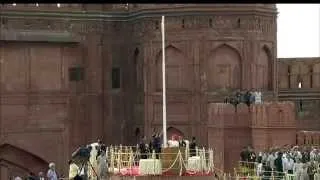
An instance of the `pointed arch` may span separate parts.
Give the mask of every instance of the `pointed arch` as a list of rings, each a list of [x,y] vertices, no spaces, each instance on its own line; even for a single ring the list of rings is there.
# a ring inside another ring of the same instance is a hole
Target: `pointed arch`
[[[296,85],[297,88],[299,85],[300,82],[301,84],[301,88],[305,87],[304,86],[304,83],[303,78],[300,73],[299,75],[298,73],[297,77],[296,82],[297,80]]]
[[[272,81],[273,77],[272,72],[272,64],[273,66],[272,59],[272,55],[270,50],[268,46],[264,45],[263,45],[259,52],[259,55],[255,64],[255,80],[256,82],[254,83],[257,89],[271,90],[272,88]]]
[[[142,89],[143,87],[143,79],[144,81],[143,74],[143,61],[141,59],[140,52],[138,48],[135,48],[133,55],[134,67],[133,72],[134,78],[134,87],[138,89]]]
[[[193,66],[181,50],[172,45],[168,45],[165,49],[166,61],[166,85],[168,90],[187,90],[191,88],[193,84]],[[162,88],[162,51],[161,51],[157,54],[156,59],[156,90],[161,92]]]
[[[165,48],[166,61],[166,65],[172,65],[179,64],[180,61],[184,61],[184,59],[176,59],[170,58],[170,55],[173,53],[175,53],[179,55],[184,56],[184,54],[180,49],[175,46],[170,44],[171,45],[167,45]],[[162,63],[162,50],[160,50],[157,55],[156,58],[156,63]]]
[[[175,135],[184,137],[184,133],[180,130],[177,128],[171,126],[167,128],[167,135],[168,139],[171,139],[172,136]]]
[[[313,69],[313,65],[308,65],[308,74],[307,75],[309,79],[309,87],[312,88],[313,88],[313,80],[314,78],[313,73],[314,75]]]
[[[313,65],[313,74],[314,72],[313,81],[313,88],[320,88],[320,73],[319,75],[320,69],[320,63],[317,63]]]
[[[313,70],[313,67],[306,63],[300,63],[299,65],[298,63],[299,71],[299,80],[297,77],[297,81],[301,81],[302,83],[303,88],[311,88],[312,86],[312,81],[313,77],[312,77],[311,73],[313,73],[313,72],[309,70]]]
[[[291,82],[292,70],[292,66],[290,65],[288,65],[287,70],[287,74],[288,72],[287,77],[287,82],[288,80],[287,86],[290,90],[291,86]]]
[[[138,63],[138,59],[136,58],[139,56],[139,52],[140,53],[138,48],[135,48],[134,53],[134,64],[137,64]]]
[[[37,173],[41,171],[44,173],[47,168],[48,162],[38,156],[34,155],[34,154],[27,151],[16,146],[14,146],[10,144],[2,144],[0,147],[0,163],[1,161],[0,166],[5,166],[7,174],[8,180],[10,176],[14,175],[18,175],[22,173],[26,174],[30,172]],[[3,175],[0,176],[3,177]]]
[[[237,89],[241,88],[242,73],[241,62],[241,56],[237,49],[227,44],[222,44],[216,48],[209,54],[207,70],[208,78],[207,77],[208,85],[208,90],[210,91],[223,88],[230,89]]]

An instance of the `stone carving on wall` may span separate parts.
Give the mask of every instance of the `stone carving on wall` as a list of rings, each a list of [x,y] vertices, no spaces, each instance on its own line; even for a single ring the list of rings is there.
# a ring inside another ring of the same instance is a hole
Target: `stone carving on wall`
[[[238,27],[239,22],[238,24],[239,17],[235,16],[187,16],[183,17],[167,17],[165,22],[166,24],[166,31],[173,31],[183,29],[192,29],[211,28],[222,31],[223,33],[226,29],[230,29],[231,31],[236,27]],[[135,33],[141,32],[146,33],[155,31],[154,30],[154,21],[158,19],[153,18],[155,19],[149,20],[144,20],[138,21],[133,23],[133,28]]]
[[[57,21],[53,20],[35,19],[25,19],[23,20],[19,19],[15,19],[11,18],[13,19],[8,19],[8,29],[19,30],[35,30],[33,29],[40,30],[46,30],[55,31],[59,31],[55,26],[51,26],[55,23],[60,23]]]
[[[112,4],[112,10],[128,10],[129,6],[129,4]]]
[[[270,30],[272,25],[273,20],[269,17],[251,16],[243,16],[221,15],[217,15],[215,16],[193,16],[171,17],[166,17],[165,24],[166,32],[179,32],[183,29],[187,30],[192,29],[199,30],[204,28],[208,28],[212,29],[209,33],[216,33],[220,37],[232,37],[245,36],[248,34],[256,38],[272,41],[274,41],[274,32]],[[147,37],[148,33],[153,33],[161,31],[161,19],[157,17],[155,18],[145,19],[139,20],[132,22],[133,36],[138,38],[146,36]],[[155,27],[155,21],[159,21],[159,27],[157,30]]]
[[[253,20],[254,24],[254,30],[260,32],[261,30],[261,19],[258,17],[254,17],[254,22]]]
[[[239,23],[235,21],[238,20],[240,20],[240,28],[244,34],[248,34],[252,36],[257,37],[260,39],[262,39],[274,41],[274,23],[272,18],[271,17],[251,16],[241,16],[236,19],[237,18],[233,18],[232,23],[233,21],[233,31],[236,30],[239,25]]]
[[[83,21],[62,20],[40,19],[22,19],[24,20],[13,18],[2,18],[2,23],[3,21],[1,28],[5,29],[16,30],[41,30],[55,32],[64,32],[69,31],[79,33],[101,33],[105,32],[105,29],[104,22],[100,21],[93,22]]]
[[[232,27],[232,25],[230,19],[222,16],[217,16],[213,18],[213,23],[215,27],[220,28],[228,28]]]
[[[103,25],[103,23],[99,22],[94,22],[90,23],[86,22],[87,23],[82,23],[76,24],[81,27],[79,28],[80,29],[76,28],[75,29],[75,30],[79,30],[80,33],[102,33],[104,28]]]

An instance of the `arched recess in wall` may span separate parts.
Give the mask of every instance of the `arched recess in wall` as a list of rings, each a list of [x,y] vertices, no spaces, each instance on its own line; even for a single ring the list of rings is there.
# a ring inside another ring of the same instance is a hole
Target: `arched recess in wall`
[[[27,173],[32,172],[36,174],[41,171],[44,172],[46,171],[48,164],[48,162],[33,154],[18,147],[8,144],[2,144],[0,147],[0,164],[4,169],[5,175],[1,174],[1,177],[7,176],[9,180],[9,177],[29,174]]]
[[[166,58],[165,57],[166,63],[166,86],[167,90],[186,90],[191,89],[191,88],[193,84],[193,77],[194,77],[192,69],[193,69],[192,63],[188,60],[184,54],[177,48],[171,45],[170,45],[165,48]],[[156,57],[156,90],[158,91],[162,91],[162,51],[160,51]]]
[[[171,139],[173,135],[181,136],[184,137],[184,133],[178,129],[174,127],[168,127],[167,130],[167,138],[170,139]]]
[[[212,91],[218,88],[219,89],[223,88],[230,89],[237,89],[241,88],[241,81],[242,77],[241,68],[241,59],[240,55],[236,49],[228,45],[224,44],[223,44],[212,51],[209,55],[208,62],[207,71],[208,91]]]
[[[278,87],[281,89],[285,89],[290,87],[290,76],[289,76],[291,69],[290,70],[290,65],[286,64],[287,63],[280,62],[278,65],[279,69],[278,74]]]
[[[302,77],[300,73],[299,75],[298,73],[296,81],[296,85],[295,88],[299,88],[299,83],[301,83],[301,88],[304,88],[304,82]]]
[[[313,68],[313,88],[320,88],[320,63],[318,63],[314,65]]]
[[[313,71],[313,65],[309,65],[308,67],[308,71],[310,72],[308,72],[310,88],[313,88],[313,80],[314,76]]]
[[[272,88],[272,81],[273,77],[272,70],[272,58],[271,53],[268,47],[264,45],[260,51],[259,56],[256,62],[255,71],[255,77],[254,75],[255,80],[256,88],[266,90],[271,90]]]
[[[300,77],[296,80],[298,81],[296,86],[298,87],[298,83],[300,82],[302,83],[302,87],[305,88],[310,88],[311,86],[311,82],[310,69],[309,65],[305,63],[301,63],[300,65],[299,63],[299,73],[298,77]]]
[[[144,88],[143,87],[144,82],[143,73],[143,60],[141,58],[140,54],[141,54],[138,48],[136,48],[134,52],[133,61],[134,59],[134,84],[135,88],[140,89]]]
[[[288,86],[286,87],[291,88],[291,81],[292,69],[291,71],[292,67],[291,65],[288,65],[287,70],[287,80],[288,84],[287,82]]]

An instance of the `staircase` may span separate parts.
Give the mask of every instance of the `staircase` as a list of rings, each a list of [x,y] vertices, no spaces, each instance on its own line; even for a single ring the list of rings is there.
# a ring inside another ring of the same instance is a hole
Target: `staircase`
[[[320,100],[320,89],[280,89],[278,93],[278,97],[279,101],[288,101],[305,100]]]

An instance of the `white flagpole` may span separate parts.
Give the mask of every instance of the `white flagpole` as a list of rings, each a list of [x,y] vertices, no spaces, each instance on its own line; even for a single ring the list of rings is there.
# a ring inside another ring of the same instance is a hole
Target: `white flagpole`
[[[166,111],[166,75],[165,58],[165,22],[165,18],[166,17],[162,16],[161,30],[162,32],[162,88],[163,106],[163,141],[163,145],[166,149],[167,145],[167,128]]]

